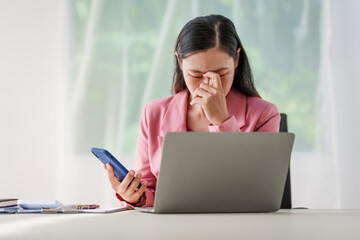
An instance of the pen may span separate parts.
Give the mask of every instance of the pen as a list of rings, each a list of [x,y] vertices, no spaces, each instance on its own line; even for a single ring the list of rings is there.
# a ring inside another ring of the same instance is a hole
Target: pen
[[[45,209],[44,208],[40,211],[43,213],[79,213],[79,209],[71,208],[67,208],[63,209],[59,208]]]
[[[79,209],[95,209],[100,207],[100,205],[94,204],[80,204],[79,206],[78,204],[76,208]]]
[[[61,213],[61,209],[56,208],[52,208],[46,209],[48,208],[42,208],[41,211],[41,213]]]

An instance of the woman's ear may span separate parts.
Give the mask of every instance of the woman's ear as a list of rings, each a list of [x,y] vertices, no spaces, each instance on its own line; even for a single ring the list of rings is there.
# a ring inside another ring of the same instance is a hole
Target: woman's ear
[[[241,48],[238,48],[237,53],[237,57],[235,63],[235,68],[237,68],[239,61],[239,59]]]
[[[179,65],[182,71],[182,64],[179,58],[178,52],[176,51],[175,50],[175,54]]]

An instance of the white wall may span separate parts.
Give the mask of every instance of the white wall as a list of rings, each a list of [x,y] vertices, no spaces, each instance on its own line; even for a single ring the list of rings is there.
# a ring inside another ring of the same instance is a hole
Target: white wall
[[[339,188],[339,204],[341,208],[360,208],[360,158],[359,154],[360,120],[360,49],[359,45],[360,41],[360,18],[359,13],[360,5],[360,1],[351,0],[341,1],[331,0],[331,6],[330,10],[331,18],[331,39],[329,49],[330,49],[331,67],[329,73],[332,77],[333,81],[334,105],[333,107],[335,112],[334,123],[337,127],[334,127],[335,142],[337,147],[336,151],[337,163],[338,184]]]
[[[307,155],[294,155],[292,159],[292,179],[293,207],[355,209],[360,209],[360,176],[359,172],[360,166],[359,147],[360,125],[360,49],[359,45],[360,39],[360,16],[358,12],[360,8],[360,1],[352,0],[323,0],[322,4],[321,29],[322,34],[321,47],[321,73],[319,87],[317,94],[318,102],[317,111],[318,117],[316,125],[317,129],[317,151]]]
[[[57,161],[59,156],[59,150],[60,110],[60,97],[66,75],[65,62],[68,56],[67,49],[67,33],[65,28],[68,14],[67,1],[60,1],[38,0],[34,1],[12,0],[1,0],[0,5],[0,121],[0,198],[12,197],[25,198],[39,198],[50,199],[54,198],[55,189]]]

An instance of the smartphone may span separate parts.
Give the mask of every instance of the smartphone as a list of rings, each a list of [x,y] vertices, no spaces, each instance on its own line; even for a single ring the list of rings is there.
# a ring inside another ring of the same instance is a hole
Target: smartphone
[[[105,165],[109,162],[112,166],[114,170],[114,172],[117,178],[121,181],[123,181],[123,180],[128,173],[128,171],[112,154],[108,151],[104,149],[96,148],[92,148],[91,150],[94,155]],[[141,183],[139,183],[138,188],[142,187],[141,186]],[[135,178],[133,178],[129,185],[131,184],[134,179]]]

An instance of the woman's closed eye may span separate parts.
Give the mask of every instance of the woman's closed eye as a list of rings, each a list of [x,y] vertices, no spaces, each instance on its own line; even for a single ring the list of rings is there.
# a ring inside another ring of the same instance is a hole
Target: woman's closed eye
[[[193,78],[197,78],[198,79],[203,78],[203,75],[197,76],[195,76],[189,75]],[[218,76],[220,76],[220,78],[224,77],[227,73],[223,74]]]
[[[198,79],[204,77],[202,75],[200,76],[190,76],[193,78],[197,78]]]

